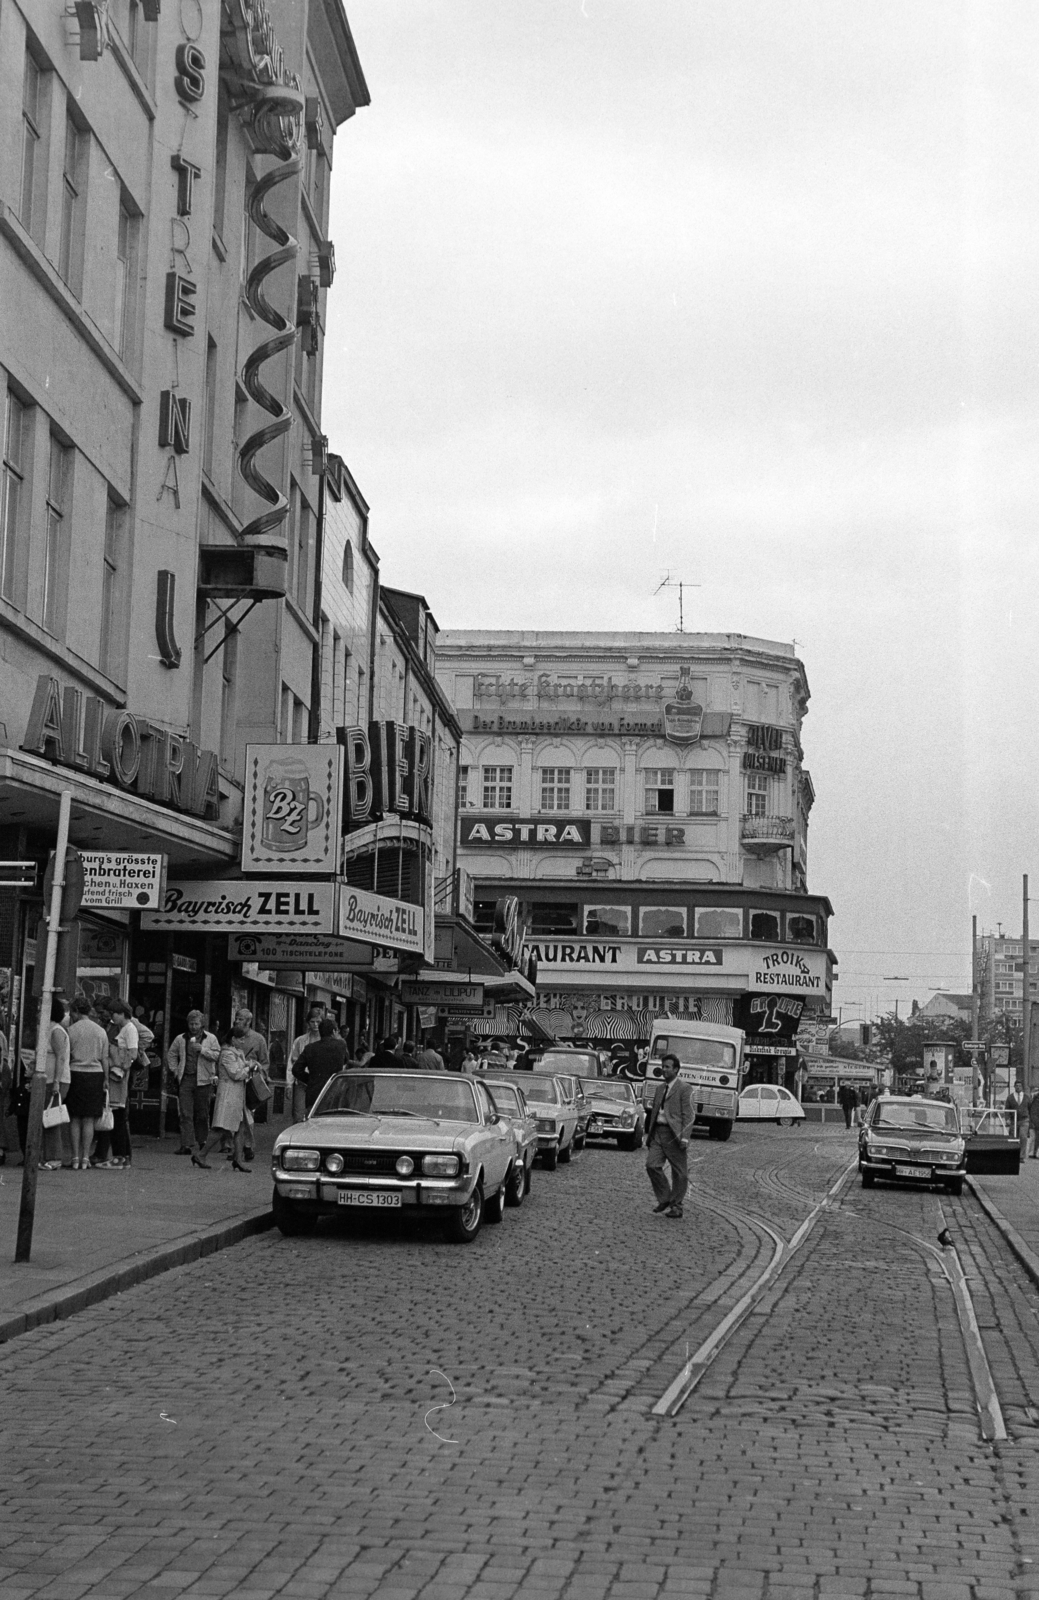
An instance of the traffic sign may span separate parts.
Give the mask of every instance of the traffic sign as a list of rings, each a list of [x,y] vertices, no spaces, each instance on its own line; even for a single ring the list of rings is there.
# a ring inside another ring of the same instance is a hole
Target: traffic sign
[[[35,861],[15,861],[0,861],[0,886],[7,887],[35,887],[38,869]]]
[[[987,1047],[983,1041],[973,1040],[965,1040],[962,1044],[962,1048],[966,1054],[972,1054],[983,1053]]]
[[[73,922],[78,912],[83,898],[85,873],[82,854],[71,845],[66,848],[64,883],[59,921],[63,925]],[[51,851],[43,882],[43,897],[45,913],[49,915],[50,901],[54,880],[55,852]]]

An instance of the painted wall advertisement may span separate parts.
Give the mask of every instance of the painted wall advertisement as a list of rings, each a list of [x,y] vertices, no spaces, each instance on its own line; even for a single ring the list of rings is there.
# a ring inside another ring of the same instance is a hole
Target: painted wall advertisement
[[[300,876],[327,875],[337,871],[342,810],[343,752],[339,745],[248,745],[247,749],[241,865],[244,872],[262,871]]]
[[[330,882],[299,886],[275,881],[225,880],[178,881],[167,885],[161,908],[142,912],[142,928],[163,931],[211,932],[297,931],[332,932],[336,886]]]

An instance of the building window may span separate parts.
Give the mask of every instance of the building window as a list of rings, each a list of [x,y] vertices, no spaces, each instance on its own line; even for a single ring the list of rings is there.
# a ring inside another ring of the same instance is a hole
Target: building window
[[[746,781],[746,799],[745,814],[752,817],[765,817],[768,812],[769,778],[762,774],[748,774]]]
[[[33,233],[36,219],[35,190],[38,169],[42,164],[41,145],[42,74],[38,65],[27,49],[25,56],[23,81],[22,128],[22,163],[19,219],[26,231]]]
[[[578,933],[580,924],[579,905],[575,903],[534,902],[529,906],[530,918],[530,931],[532,936],[540,936]]]
[[[60,276],[74,293],[79,294],[82,266],[85,200],[86,135],[82,134],[73,120],[71,113],[67,111],[66,120],[62,183],[62,202],[58,268]]]
[[[631,927],[631,908],[627,906],[614,906],[586,905],[584,909],[584,935],[591,936],[626,937],[630,935]]]
[[[694,912],[694,939],[718,938],[741,939],[743,930],[743,914],[741,909],[717,907],[699,907]]]
[[[817,920],[814,916],[803,914],[787,914],[787,938],[790,942],[815,945],[818,941]]]
[[[715,816],[719,814],[719,772],[708,769],[690,769],[690,815],[711,815]]]
[[[0,590],[5,598],[13,601],[16,597],[17,565],[25,499],[25,460],[27,435],[27,408],[7,389],[3,445],[3,477],[0,498]]]
[[[670,938],[686,938],[686,910],[682,907],[642,906],[639,911],[639,933],[641,937]]]
[[[541,798],[540,807],[541,811],[570,811],[571,769],[553,768],[543,768],[541,772]]]
[[[43,605],[43,625],[51,633],[57,637],[63,628],[68,564],[68,483],[71,451],[52,434],[50,442],[50,456],[46,505],[46,536]]]
[[[469,789],[470,769],[469,765],[460,765],[458,770],[457,791],[457,800],[458,810],[471,809],[471,803],[469,797]]]
[[[123,359],[129,362],[133,356],[135,311],[137,219],[121,201],[119,211],[115,274],[114,337],[116,347]]]
[[[220,758],[225,767],[233,768],[235,757],[235,742],[238,630],[226,623],[221,663]]]
[[[222,240],[225,216],[228,143],[230,117],[229,96],[223,80],[219,83],[214,175],[214,202],[213,229]]]
[[[203,467],[209,477],[213,476],[218,354],[218,348],[215,340],[208,335],[206,354],[203,427]]]
[[[675,807],[674,781],[675,777],[675,769],[646,769],[644,773],[645,795],[644,809],[647,814],[673,814]]]
[[[124,556],[126,507],[109,498],[107,505],[105,539],[102,573],[101,627],[99,653],[99,666],[110,678],[121,677],[122,656],[121,619],[121,579]]]
[[[616,808],[616,768],[596,768],[585,770],[585,809],[590,812],[613,812]]]
[[[751,910],[750,915],[750,939],[772,942],[778,942],[780,935],[780,922],[778,914],[770,912]]]
[[[482,768],[482,808],[486,810],[512,810],[513,766],[493,766]]]
[[[348,592],[353,593],[354,583],[354,558],[352,545],[349,541],[345,544],[342,566],[342,581]]]
[[[300,495],[298,502],[295,581],[295,598],[300,610],[309,615],[310,547],[311,543],[312,513],[309,507]]]

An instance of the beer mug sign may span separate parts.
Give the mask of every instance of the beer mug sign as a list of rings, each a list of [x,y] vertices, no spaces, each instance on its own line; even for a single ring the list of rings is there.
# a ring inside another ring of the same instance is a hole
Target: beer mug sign
[[[301,852],[306,849],[311,828],[319,827],[324,817],[324,800],[317,794],[311,792],[309,774],[306,764],[298,759],[289,758],[269,763],[264,779],[262,809],[262,842],[264,849],[285,854]]]

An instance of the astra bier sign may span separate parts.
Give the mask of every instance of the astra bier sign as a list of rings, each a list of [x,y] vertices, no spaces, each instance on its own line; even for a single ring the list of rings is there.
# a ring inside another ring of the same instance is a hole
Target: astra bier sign
[[[522,846],[537,848],[583,848],[591,845],[591,821],[584,818],[563,817],[550,821],[543,818],[503,818],[499,815],[464,817],[460,818],[460,845],[469,847]]]

